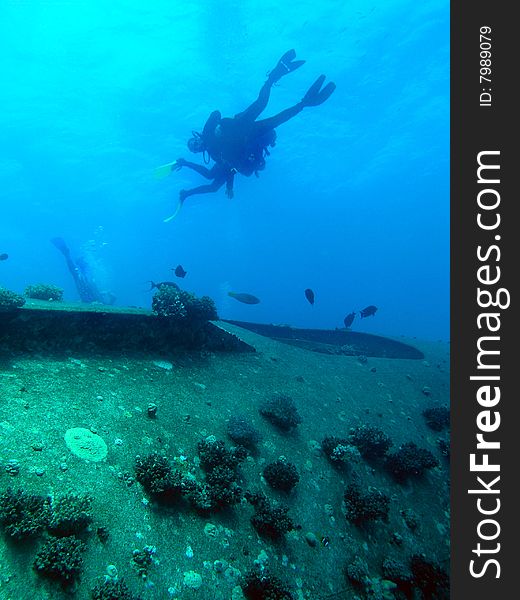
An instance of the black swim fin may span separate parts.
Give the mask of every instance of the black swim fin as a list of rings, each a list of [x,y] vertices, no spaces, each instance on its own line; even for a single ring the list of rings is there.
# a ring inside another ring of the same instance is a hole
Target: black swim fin
[[[63,238],[59,237],[55,237],[50,240],[53,245],[61,252],[66,256],[70,256],[70,251],[67,245],[63,239]]]
[[[269,73],[268,78],[271,83],[275,83],[279,81],[280,78],[289,73],[295,70],[304,64],[306,60],[294,60],[296,56],[296,53],[294,49],[291,49],[284,54],[280,59],[275,68]]]
[[[329,82],[322,90],[321,87],[325,80],[326,75],[320,75],[314,83],[310,87],[303,98],[301,102],[304,106],[317,106],[323,103],[330,97],[336,88],[336,86],[333,82]]]

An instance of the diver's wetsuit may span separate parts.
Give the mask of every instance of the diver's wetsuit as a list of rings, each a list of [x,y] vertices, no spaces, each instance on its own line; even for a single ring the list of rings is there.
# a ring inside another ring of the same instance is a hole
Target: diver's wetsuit
[[[199,186],[190,190],[183,190],[180,196],[182,201],[186,198],[193,195],[217,192],[226,182],[227,195],[231,197],[233,192],[233,186],[235,170],[218,162],[210,169],[192,162],[187,161],[183,159],[178,159],[176,163],[180,163],[182,167],[187,167],[195,171],[207,179],[213,179],[212,183]]]
[[[303,65],[305,61],[295,60],[296,54],[294,50],[289,50],[281,58],[275,67],[269,74],[256,99],[248,108],[231,118],[222,118],[220,111],[213,111],[206,123],[202,133],[194,132],[194,136],[187,144],[192,152],[207,152],[216,163],[214,168],[209,170],[191,163],[177,161],[177,166],[172,168],[181,168],[184,164],[197,171],[205,177],[215,179],[212,184],[180,192],[180,206],[186,197],[196,194],[216,191],[236,172],[249,176],[265,169],[265,156],[269,155],[268,147],[274,147],[276,138],[276,127],[291,119],[308,106],[319,106],[332,94],[336,86],[331,81],[321,90],[326,75],[320,75],[299,103],[267,119],[256,120],[266,107],[268,103],[272,86],[284,76]],[[175,213],[168,221],[175,217],[179,209]]]
[[[250,176],[253,172],[264,169],[265,164],[263,157],[264,149],[269,145],[273,145],[276,137],[275,128],[293,117],[303,110],[304,106],[301,102],[283,111],[272,117],[258,121],[254,120],[265,110],[268,103],[273,82],[269,77],[262,87],[257,98],[247,109],[231,118],[222,118],[220,111],[214,111],[210,116],[203,129],[202,138],[209,154],[214,161],[234,168],[243,175]]]

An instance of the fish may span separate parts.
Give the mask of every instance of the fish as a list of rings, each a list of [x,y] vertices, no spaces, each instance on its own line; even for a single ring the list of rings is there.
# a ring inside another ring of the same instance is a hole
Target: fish
[[[4,261],[8,259],[8,257],[9,257],[7,253],[4,253],[0,254],[0,261]]]
[[[309,288],[304,291],[304,293],[306,298],[311,305],[314,305],[315,297],[315,295],[312,289]]]
[[[356,312],[350,312],[344,319],[344,324],[347,329],[351,326],[356,314]]]
[[[246,293],[242,293],[228,292],[228,296],[233,298],[242,303],[251,305],[260,303],[260,299],[253,295]]]
[[[180,264],[174,269],[172,269],[177,277],[183,278],[185,277],[187,273],[181,265]]]
[[[361,318],[362,318],[370,316],[374,316],[377,310],[378,310],[376,306],[372,305],[367,306],[367,307],[360,311],[360,314]]]
[[[166,287],[172,287],[176,289],[180,289],[178,285],[174,282],[167,281],[161,282],[156,283],[152,281],[150,281],[151,286],[150,289],[151,290],[155,288],[158,289],[163,286]]]

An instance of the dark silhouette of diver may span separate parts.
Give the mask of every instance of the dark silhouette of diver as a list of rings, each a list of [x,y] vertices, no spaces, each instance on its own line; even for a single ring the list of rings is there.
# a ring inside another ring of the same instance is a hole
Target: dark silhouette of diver
[[[179,194],[179,205],[175,214],[165,221],[171,220],[177,214],[185,199],[191,195],[215,192],[226,183],[226,193],[231,198],[233,194],[233,178],[237,172],[249,177],[254,173],[258,176],[258,172],[265,168],[265,157],[269,155],[268,147],[274,147],[276,140],[275,128],[294,117],[306,107],[317,106],[326,101],[337,87],[333,82],[329,82],[322,88],[326,76],[321,74],[312,85],[299,103],[267,119],[256,120],[265,109],[268,103],[272,86],[285,75],[295,70],[304,64],[303,60],[294,60],[296,55],[293,49],[284,54],[275,67],[269,74],[256,99],[247,109],[231,118],[222,118],[220,111],[215,111],[211,114],[204,127],[202,133],[194,132],[188,143],[189,150],[194,153],[203,153],[207,164],[210,158],[216,162],[212,170],[179,158],[173,165],[171,170],[178,170],[184,166],[192,169],[209,179],[213,179],[213,183],[188,190],[181,190]]]
[[[75,260],[72,259],[70,250],[65,242],[62,238],[57,237],[50,239],[54,246],[61,252],[65,259],[68,269],[72,276],[82,303],[91,303],[114,304],[116,298],[111,292],[101,292],[96,285],[88,273],[88,267],[85,260],[81,257]]]
[[[195,171],[207,179],[211,179],[214,181],[211,184],[203,185],[186,192],[182,200],[183,202],[186,196],[198,194],[210,193],[218,191],[226,182],[226,194],[229,198],[233,198],[233,186],[236,169],[230,168],[222,163],[216,162],[210,169],[199,164],[187,161],[182,158],[178,158],[171,170],[179,170],[183,167],[187,167]]]

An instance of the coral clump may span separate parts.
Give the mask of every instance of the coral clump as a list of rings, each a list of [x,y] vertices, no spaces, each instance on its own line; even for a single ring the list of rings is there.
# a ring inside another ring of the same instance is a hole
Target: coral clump
[[[355,463],[359,461],[360,453],[357,447],[350,443],[349,439],[340,438],[333,436],[328,436],[322,441],[321,446],[322,450],[330,462],[337,467],[350,463]]]
[[[387,456],[385,465],[387,469],[394,477],[397,481],[402,482],[411,477],[419,477],[427,470],[439,465],[438,461],[431,452],[425,449],[417,447],[415,443],[410,442],[401,446],[399,450]]]
[[[251,523],[260,536],[274,540],[279,540],[289,531],[295,528],[291,519],[288,515],[288,507],[284,506],[278,506],[272,507],[267,498],[263,493],[259,492],[256,493],[246,492],[245,497],[248,502],[253,505],[255,509],[255,513],[251,518]]]
[[[355,428],[351,429],[349,437],[349,442],[357,447],[363,458],[370,459],[374,459],[384,457],[392,444],[391,439],[380,429],[376,427],[366,425],[362,425]]]
[[[91,513],[92,497],[89,495],[68,494],[52,502],[52,511],[50,520],[48,526],[49,531],[57,537],[65,537],[83,532],[92,522],[93,518]]]
[[[390,498],[379,490],[372,488],[364,495],[357,484],[350,484],[347,489],[344,496],[346,511],[346,518],[351,522],[358,525],[371,521],[380,520],[387,521],[388,517]]]
[[[385,579],[390,580],[399,585],[407,584],[411,583],[413,576],[409,566],[393,558],[387,557],[383,560],[382,567],[383,575]]]
[[[279,459],[276,461],[269,464],[264,468],[263,475],[267,482],[272,488],[286,492],[290,492],[299,481],[299,475],[295,465],[284,459]]]
[[[216,467],[206,474],[207,489],[211,502],[211,509],[214,510],[240,503],[242,496],[242,487],[237,483],[238,475],[236,471],[227,467]]]
[[[369,570],[366,561],[359,556],[356,556],[353,560],[346,565],[345,571],[345,575],[348,580],[358,586],[364,584],[366,580],[369,576]]]
[[[133,552],[132,561],[131,561],[138,574],[142,579],[146,579],[148,576],[148,571],[153,562],[153,556],[156,552],[156,548],[153,546],[146,546],[141,550],[135,549]]]
[[[450,425],[450,410],[446,407],[434,407],[426,409],[422,413],[426,420],[426,424],[434,431],[441,431],[445,428],[448,428]]]
[[[171,503],[182,497],[186,498],[197,511],[204,513],[226,507],[240,502],[242,495],[242,490],[238,483],[239,476],[238,465],[247,455],[245,448],[239,447],[229,450],[225,448],[224,442],[216,440],[211,436],[199,442],[198,447],[201,468],[205,471],[206,475],[205,481],[201,482],[190,472],[182,472],[178,469],[173,469],[167,458],[157,453],[153,453],[144,458],[136,457],[135,469],[136,479],[143,487],[147,493],[162,503]]]
[[[18,540],[34,537],[41,533],[47,525],[49,519],[50,509],[49,498],[41,496],[29,494],[21,489],[14,491],[9,487],[4,493],[0,495],[0,523],[3,527],[6,533],[11,537]]]
[[[294,597],[290,590],[282,580],[271,574],[265,569],[258,568],[250,571],[244,576],[243,581],[241,585],[244,596],[249,600],[293,600]]]
[[[201,513],[205,513],[222,509],[229,506],[239,503],[242,497],[242,488],[236,483],[234,473],[230,470],[223,468],[216,468],[208,477],[207,483],[201,483],[194,480],[191,482],[185,482],[185,495],[194,508]]]
[[[103,582],[97,584],[94,588],[91,593],[92,600],[140,600],[140,598],[132,594],[123,579],[112,579],[107,577]]]
[[[199,482],[191,474],[185,478],[183,484],[183,493],[186,498],[195,509],[197,511],[202,514],[208,513],[216,508],[215,502],[215,498],[211,492],[211,488],[208,484]],[[231,490],[229,494],[233,493]]]
[[[168,459],[164,456],[154,452],[143,458],[137,456],[135,462],[135,471],[136,479],[143,487],[146,492],[160,502],[167,503],[174,501],[180,496],[183,491],[183,475],[177,470],[172,468]]]
[[[244,447],[239,446],[230,450],[226,449],[224,442],[217,440],[212,435],[198,443],[198,450],[201,466],[206,473],[206,484],[195,488],[190,500],[200,507],[207,506],[212,510],[223,508],[240,502],[242,495],[242,490],[238,483],[239,476],[238,469],[240,463],[245,459],[247,452]],[[200,500],[204,500],[201,506]]]
[[[39,283],[41,284],[31,285],[27,286],[24,292],[25,296],[29,298],[47,301],[61,302],[63,299],[63,289],[53,285],[49,284]]]
[[[34,566],[37,572],[43,576],[60,581],[64,585],[68,585],[74,582],[78,578],[81,571],[83,559],[82,554],[86,547],[84,543],[72,536],[60,538],[50,538],[43,546],[37,554],[34,562]]]
[[[0,311],[4,311],[13,310],[20,307],[24,305],[26,301],[24,297],[14,292],[0,286]]]
[[[246,457],[246,453],[243,448],[238,447],[231,450],[226,449],[224,442],[216,439],[212,435],[200,441],[197,445],[201,466],[208,472],[217,467],[224,467],[235,470],[238,466]]]
[[[270,398],[263,401],[259,408],[259,412],[269,421],[283,431],[289,431],[295,428],[302,421],[295,404],[292,398],[286,394],[275,394]]]
[[[261,441],[262,437],[260,433],[245,417],[239,416],[232,416],[229,420],[226,427],[227,434],[234,442],[251,450],[255,449],[257,444]]]
[[[448,574],[437,564],[429,560],[422,554],[414,554],[410,560],[410,564],[414,585],[421,590],[424,598],[434,598],[437,600],[448,600],[450,596],[450,582]]]
[[[156,315],[172,319],[192,328],[197,328],[204,324],[209,320],[214,320],[218,318],[216,308],[212,299],[207,296],[199,298],[192,294],[183,290],[177,289],[172,286],[160,286],[152,300],[152,310]]]
[[[154,295],[152,301],[152,310],[157,316],[165,317],[179,321],[183,321],[187,319],[187,311],[186,307],[182,301],[179,291],[175,288],[170,286],[159,286],[158,290]]]

